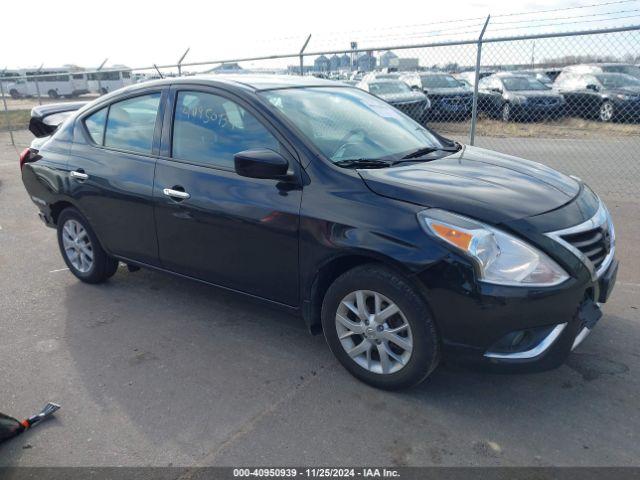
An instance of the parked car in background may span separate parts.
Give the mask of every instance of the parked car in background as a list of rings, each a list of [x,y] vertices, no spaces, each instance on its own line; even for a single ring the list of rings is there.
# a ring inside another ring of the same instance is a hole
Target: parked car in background
[[[473,88],[475,81],[476,76],[475,71],[467,71],[465,72],[457,73],[453,74],[454,78],[465,81]],[[479,72],[479,78],[481,79],[494,74],[496,71],[488,70],[484,70]]]
[[[564,96],[567,102],[567,114],[587,118],[596,118],[603,122],[608,122],[613,120],[622,121],[632,121],[640,119],[640,80],[632,76],[620,73],[608,73],[588,74],[575,73],[569,70],[562,73],[554,84],[554,88]]]
[[[565,100],[563,96],[534,78],[510,73],[498,73],[482,79],[479,84],[479,103],[481,110],[494,117],[500,118],[504,121],[519,120],[537,120],[543,118],[558,118],[564,114]]]
[[[365,82],[368,82],[376,80],[397,80],[400,78],[400,74],[395,72],[369,72],[363,76],[361,80]]]
[[[539,71],[543,73],[547,76],[554,82],[560,74],[562,72],[562,68],[555,68],[550,67],[546,68],[538,68],[533,70],[535,71]]]
[[[399,80],[386,79],[380,80],[376,79],[371,81],[364,80],[358,83],[357,87],[370,93],[387,102],[408,115],[416,121],[421,122],[425,121],[428,115],[431,105],[430,101],[424,93],[412,90],[407,84]]]
[[[171,273],[257,298],[301,316],[312,333],[323,333],[332,352],[350,373],[375,387],[394,389],[416,385],[432,373],[441,360],[462,359],[513,371],[545,370],[559,366],[595,327],[617,279],[614,224],[605,205],[585,183],[540,164],[445,139],[363,90],[311,77],[241,75],[175,78],[138,84],[101,97],[68,116],[56,131],[54,126],[20,155],[19,162],[23,183],[45,224],[56,229],[60,252],[72,275],[92,285],[106,281],[118,271],[118,261]],[[56,104],[33,109],[46,131],[48,115],[56,115]],[[235,345],[235,355],[250,355],[252,341]],[[100,292],[115,301],[124,285]],[[233,358],[220,355],[220,369]],[[69,282],[55,275],[46,281]],[[269,368],[257,368],[268,378]],[[243,322],[242,311],[233,321]]]
[[[473,91],[469,88],[467,84],[446,73],[421,72],[402,74],[399,78],[413,89],[425,93],[428,97],[431,103],[431,107],[428,117],[447,120],[453,120],[466,119],[471,115],[473,102]]]
[[[637,65],[621,63],[593,63],[591,64],[580,64],[568,66],[563,68],[562,72],[577,74],[588,74],[611,73],[620,73],[630,75],[636,78],[640,79],[640,69]]]
[[[541,71],[531,70],[517,70],[515,71],[509,72],[515,75],[520,75],[529,76],[533,78],[550,87],[553,85],[553,80],[545,73]]]

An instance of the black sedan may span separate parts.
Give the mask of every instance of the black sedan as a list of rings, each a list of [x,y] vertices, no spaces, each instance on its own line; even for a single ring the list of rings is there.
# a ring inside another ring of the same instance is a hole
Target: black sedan
[[[426,120],[429,111],[431,107],[431,102],[425,94],[421,92],[412,91],[404,82],[396,79],[379,79],[375,78],[371,80],[365,79],[356,86],[374,95],[397,108],[419,122]]]
[[[508,73],[499,73],[481,79],[479,83],[479,108],[490,116],[500,118],[504,121],[519,120],[537,120],[545,118],[557,118],[564,115],[565,103],[563,96],[533,77],[525,75],[519,75]]]
[[[444,73],[437,73],[418,72],[401,75],[400,79],[406,83],[413,89],[425,93],[431,102],[431,108],[429,111],[429,117],[434,119],[445,120],[457,120],[466,119],[470,116],[472,111],[473,95],[472,89],[462,80],[458,80],[451,75]]]
[[[44,223],[56,229],[61,253],[71,273],[84,282],[100,284],[116,274],[119,262],[178,275],[253,297],[302,316],[311,333],[323,333],[332,351],[349,372],[374,386],[391,389],[414,385],[430,375],[441,359],[466,359],[518,371],[556,367],[593,330],[616,279],[614,227],[605,205],[583,182],[532,162],[450,141],[422,126],[373,95],[356,88],[312,77],[244,76],[175,78],[144,83],[107,94],[71,113],[51,135],[57,108],[35,109],[31,130],[42,136],[20,155],[21,178]],[[219,358],[222,365],[234,358]]]
[[[619,73],[577,74],[569,72],[563,72],[558,78],[553,86],[566,97],[568,114],[588,118],[596,118],[603,122],[617,121],[628,122],[640,120],[640,80],[629,75]]]

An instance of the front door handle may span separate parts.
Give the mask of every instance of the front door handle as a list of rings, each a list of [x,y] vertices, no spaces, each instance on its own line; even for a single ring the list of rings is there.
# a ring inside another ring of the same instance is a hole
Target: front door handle
[[[70,172],[70,177],[79,180],[83,181],[88,179],[89,175],[85,173],[80,168],[79,170],[73,171]]]
[[[188,199],[190,198],[190,194],[184,191],[167,188],[166,188],[164,189],[163,190],[163,194],[172,198],[177,199],[183,200]]]

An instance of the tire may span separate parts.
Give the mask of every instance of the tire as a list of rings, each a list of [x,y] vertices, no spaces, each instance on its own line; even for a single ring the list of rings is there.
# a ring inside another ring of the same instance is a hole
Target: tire
[[[598,119],[602,122],[610,122],[614,119],[615,109],[613,103],[607,100],[601,104],[598,113]]]
[[[324,334],[330,349],[344,367],[355,377],[368,384],[381,389],[393,390],[411,387],[423,381],[437,367],[440,349],[437,332],[426,302],[402,276],[394,271],[378,265],[364,265],[350,270],[335,280],[326,293],[323,301],[321,315]],[[385,319],[375,320],[376,302],[379,312],[386,316],[393,304],[399,310]],[[364,314],[359,315],[354,311],[360,303],[365,305],[367,312],[374,312],[373,316]],[[355,348],[355,352],[350,355],[347,351]],[[395,343],[391,338],[395,338],[400,343]],[[367,317],[367,322],[359,319]]]
[[[11,89],[9,93],[12,99],[19,99],[20,97],[20,96],[19,92],[15,89]]]
[[[48,91],[48,96],[52,99],[58,99],[60,96],[56,90],[51,89],[51,90]]]
[[[509,122],[512,118],[511,107],[509,103],[505,103],[502,107],[501,112],[501,117],[502,121],[507,122]]]
[[[80,280],[87,283],[95,284],[104,282],[116,273],[118,266],[118,261],[107,254],[104,250],[89,223],[75,208],[70,207],[62,211],[58,217],[57,226],[58,243],[63,258],[70,271]]]

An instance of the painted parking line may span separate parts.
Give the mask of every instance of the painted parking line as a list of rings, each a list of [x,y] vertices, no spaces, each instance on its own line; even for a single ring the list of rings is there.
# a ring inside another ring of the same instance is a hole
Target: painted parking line
[[[55,273],[70,270],[67,268],[60,268],[62,269],[58,269],[50,271],[49,273]]]

